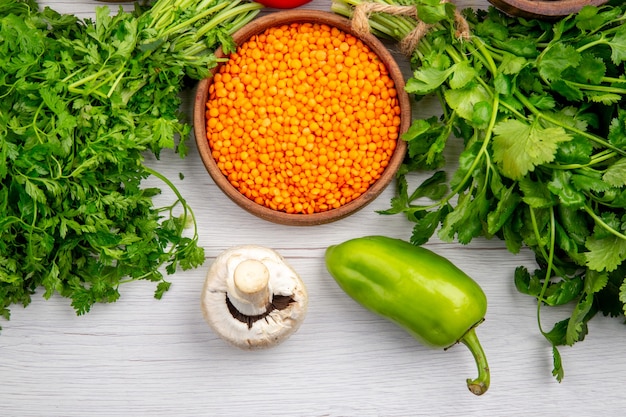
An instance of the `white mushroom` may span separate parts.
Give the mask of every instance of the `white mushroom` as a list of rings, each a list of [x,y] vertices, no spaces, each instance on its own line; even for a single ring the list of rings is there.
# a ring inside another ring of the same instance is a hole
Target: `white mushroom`
[[[254,245],[245,245],[230,248],[219,255],[209,269],[202,292],[201,303],[204,318],[213,330],[223,339],[233,345],[243,349],[256,349],[269,347],[282,342],[298,329],[306,313],[308,302],[307,292],[303,282],[295,271],[287,264],[282,256],[272,249]]]

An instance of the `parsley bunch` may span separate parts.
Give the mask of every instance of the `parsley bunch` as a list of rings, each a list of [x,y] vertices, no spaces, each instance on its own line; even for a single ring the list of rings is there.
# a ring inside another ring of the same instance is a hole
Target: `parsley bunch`
[[[417,118],[403,138],[408,142],[408,156],[399,174],[398,191],[385,214],[404,213],[414,224],[411,240],[417,245],[426,243],[435,233],[443,240],[469,244],[475,237],[502,238],[510,252],[517,253],[524,246],[535,252],[538,268],[532,272],[521,266],[514,273],[516,289],[538,299],[537,315],[540,331],[552,345],[554,361],[553,375],[561,382],[564,373],[557,346],[573,344],[586,336],[588,321],[597,313],[623,317],[626,303],[626,121],[625,99],[626,93],[626,5],[619,0],[602,7],[585,6],[578,14],[550,22],[505,16],[492,7],[487,10],[463,10],[470,36],[459,38],[454,5],[433,0],[381,1],[377,3],[415,5],[419,18],[430,27],[410,57],[414,75],[407,80],[406,90],[418,100],[430,94],[440,98],[442,117]],[[414,18],[380,13],[369,16],[372,32],[400,41],[418,25]],[[540,312],[542,305],[555,305],[573,304],[571,315],[546,332],[541,325]],[[451,137],[464,141],[458,167],[449,179],[440,169],[444,164],[444,152]],[[405,174],[418,170],[435,170],[434,174],[410,193]],[[362,0],[334,0],[333,10],[348,17]]]
[[[133,12],[124,12],[122,8],[113,16],[107,7],[98,7],[95,19],[80,20],[72,15],[63,15],[48,8],[40,10],[34,0],[3,0],[0,6],[0,314],[8,319],[12,303],[28,305],[37,288],[43,287],[46,299],[56,293],[69,298],[78,315],[89,311],[94,303],[118,300],[120,283],[144,279],[158,283],[155,293],[157,299],[171,286],[162,273],[197,267],[204,262],[204,250],[198,246],[197,225],[192,211],[172,182],[144,163],[146,152],[158,157],[162,149],[173,149],[184,158],[190,127],[179,114],[180,94],[187,78],[205,78],[216,61],[213,51],[221,44],[227,51],[234,48],[230,34],[252,19],[261,7],[255,3],[225,0],[158,0],[149,7],[137,6]],[[151,176],[158,178],[176,195],[176,202],[159,208],[152,199],[162,190],[143,186],[142,181]],[[184,230],[193,225],[191,237]]]

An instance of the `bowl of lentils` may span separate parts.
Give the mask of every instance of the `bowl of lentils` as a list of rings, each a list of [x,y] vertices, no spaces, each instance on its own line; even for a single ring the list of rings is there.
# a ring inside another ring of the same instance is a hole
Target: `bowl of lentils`
[[[394,178],[404,158],[407,144],[400,138],[410,125],[411,109],[401,70],[386,46],[373,35],[358,36],[353,33],[349,20],[328,12],[305,10],[292,10],[272,13],[256,19],[233,35],[237,49],[226,56],[220,49],[216,53],[220,61],[211,76],[198,84],[194,107],[194,132],[200,156],[209,174],[221,190],[238,205],[254,215],[272,222],[290,225],[312,225],[328,223],[346,217],[367,205],[381,193]]]

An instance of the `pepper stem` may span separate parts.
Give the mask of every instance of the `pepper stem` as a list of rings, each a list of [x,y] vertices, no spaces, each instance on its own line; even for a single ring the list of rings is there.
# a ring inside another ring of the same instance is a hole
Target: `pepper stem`
[[[479,374],[476,379],[467,378],[467,386],[472,393],[476,395],[482,395],[488,390],[490,382],[490,375],[489,366],[487,362],[486,356],[475,332],[475,327],[472,327],[459,341],[462,343],[470,350],[476,362]]]

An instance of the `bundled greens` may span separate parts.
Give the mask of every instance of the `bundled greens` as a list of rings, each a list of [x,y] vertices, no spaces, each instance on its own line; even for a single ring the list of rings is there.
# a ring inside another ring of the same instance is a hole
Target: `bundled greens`
[[[558,346],[571,345],[585,337],[589,320],[598,312],[623,319],[626,293],[626,112],[623,108],[626,91],[626,6],[621,0],[602,7],[585,6],[579,13],[553,22],[510,17],[495,10],[462,10],[464,22],[455,17],[456,6],[434,0],[378,1],[382,5],[415,5],[418,18],[396,15],[393,11],[369,14],[370,29],[376,34],[398,40],[406,39],[418,25],[425,24],[428,30],[411,52],[412,76],[407,80],[406,89],[417,101],[430,94],[440,98],[442,117],[417,118],[403,138],[408,142],[408,156],[399,175],[398,190],[386,214],[404,213],[415,224],[411,238],[413,244],[425,244],[436,232],[440,239],[468,244],[476,237],[501,238],[513,254],[528,246],[534,253],[538,266],[533,272],[519,266],[513,275],[517,289],[538,299],[537,315],[540,331],[553,346],[554,375],[559,381],[564,377]],[[540,307],[573,304],[571,315],[548,331],[541,328]],[[451,137],[464,141],[457,167],[449,178],[440,168],[444,165],[444,152]],[[410,192],[406,175],[415,170],[433,170],[434,174]],[[333,11],[351,17],[362,0],[334,0]]]
[[[147,152],[158,158],[163,149],[172,149],[184,158],[190,127],[179,115],[180,93],[187,79],[205,78],[217,61],[213,53],[220,45],[227,51],[234,49],[230,35],[254,17],[262,6],[244,1],[216,0],[157,0],[150,6],[137,6],[131,13],[121,9],[113,15],[107,7],[97,8],[95,19],[79,20],[76,16],[60,14],[48,8],[41,10],[34,0],[3,0],[0,4],[0,314],[8,319],[12,303],[28,305],[37,288],[43,288],[46,299],[56,293],[69,298],[78,315],[89,311],[93,303],[117,301],[121,283],[144,279],[158,283],[154,296],[160,298],[170,285],[162,273],[197,267],[204,262],[204,250],[198,246],[197,226],[192,211],[172,182],[144,163]],[[166,207],[157,207],[154,199],[162,190],[144,186],[141,182],[152,175],[171,189],[177,200]],[[192,224],[193,228],[190,238],[186,230]]]

